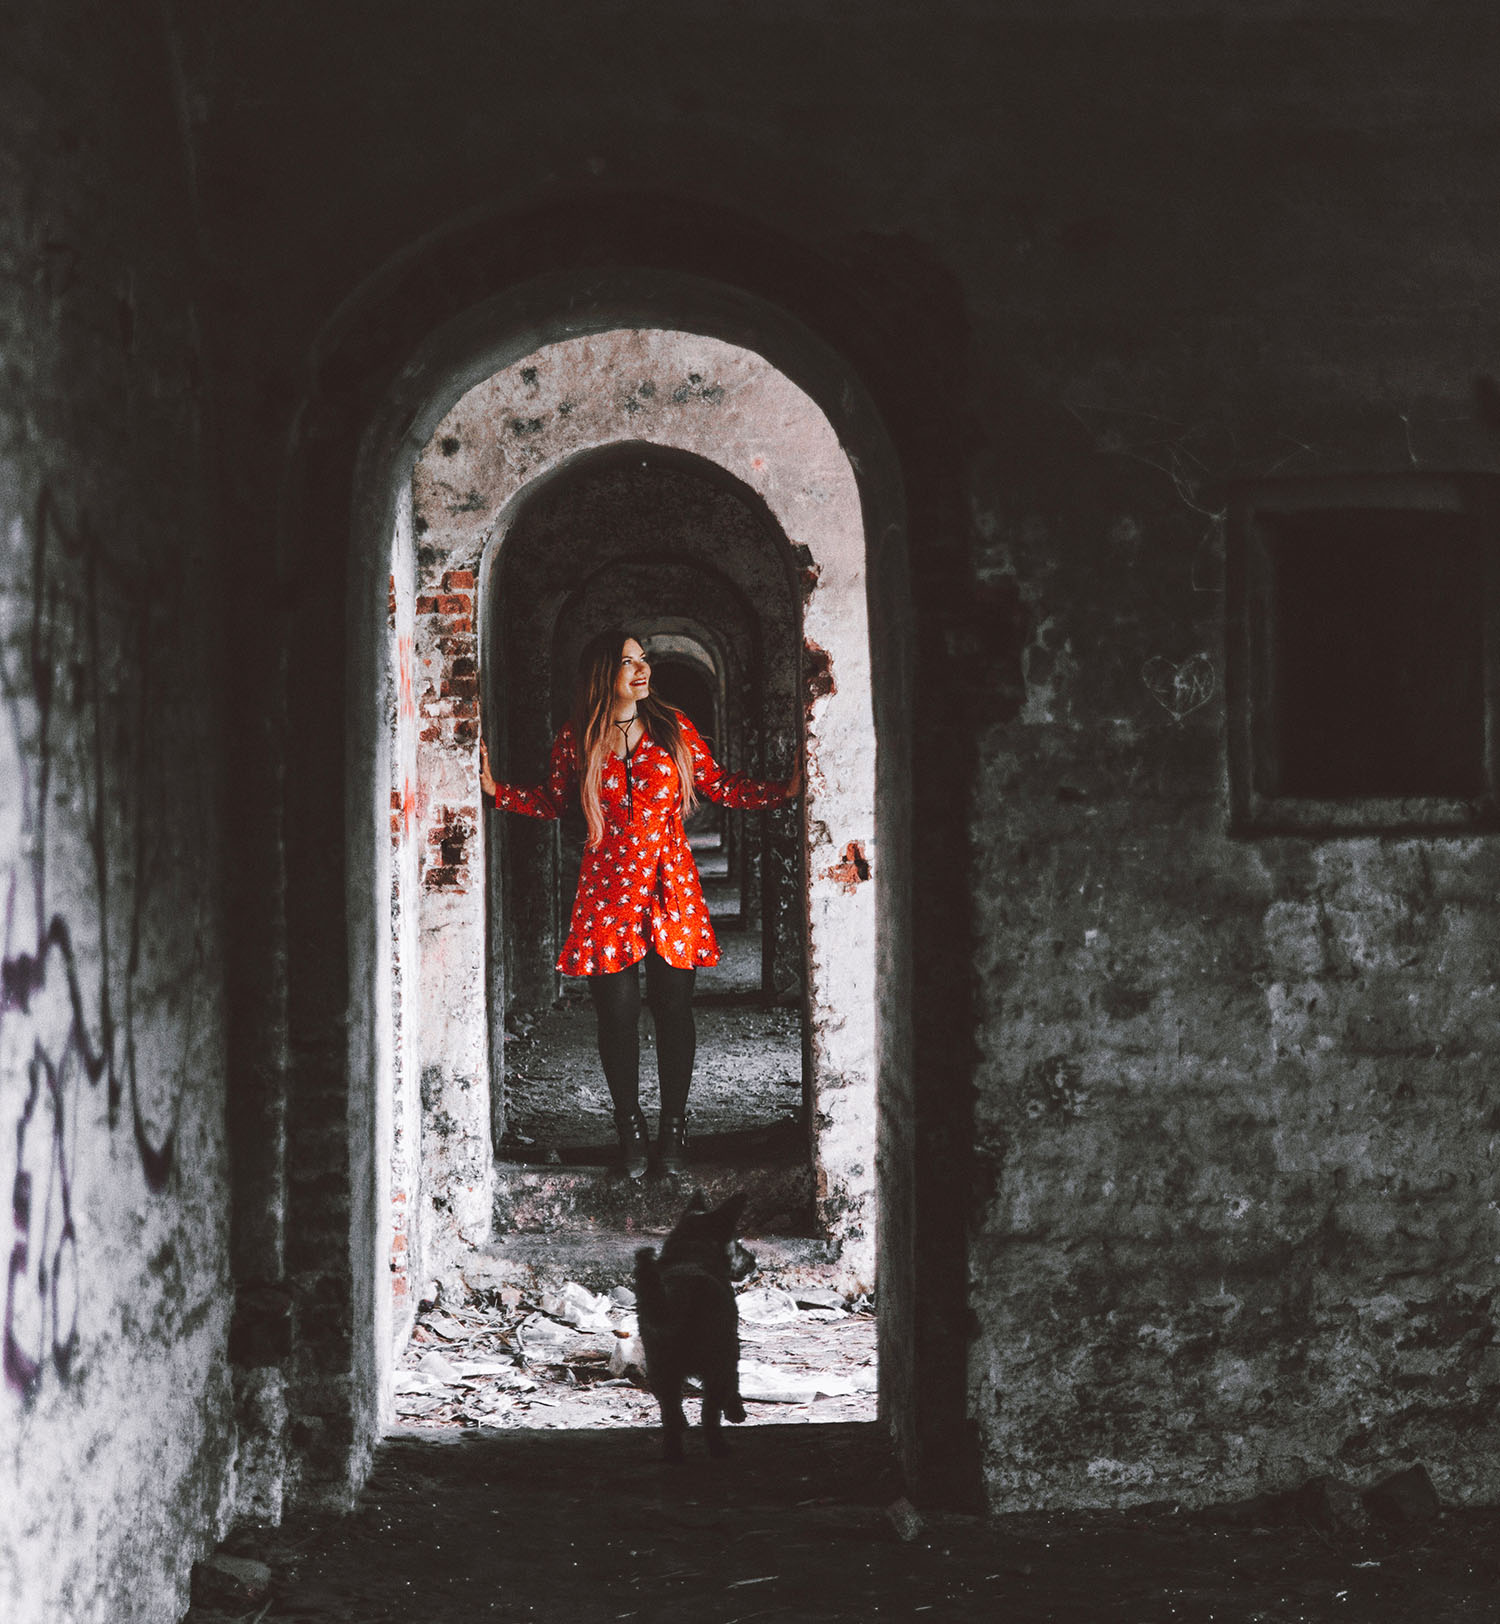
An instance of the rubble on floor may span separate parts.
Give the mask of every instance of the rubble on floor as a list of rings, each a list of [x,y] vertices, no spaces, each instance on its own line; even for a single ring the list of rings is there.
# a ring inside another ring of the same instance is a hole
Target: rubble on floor
[[[395,1373],[396,1427],[581,1428],[652,1425],[657,1417],[656,1403],[646,1386],[632,1291],[622,1285],[600,1294],[573,1280],[542,1282],[475,1293],[461,1302],[425,1307]],[[875,1414],[877,1381],[874,1307],[865,1295],[846,1301],[835,1289],[795,1277],[784,1280],[757,1275],[740,1291],[741,1395],[751,1410],[749,1423],[870,1420]]]

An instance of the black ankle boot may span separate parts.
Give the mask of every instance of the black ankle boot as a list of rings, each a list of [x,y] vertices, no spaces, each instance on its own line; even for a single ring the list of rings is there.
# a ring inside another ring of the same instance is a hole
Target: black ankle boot
[[[686,1163],[687,1141],[684,1116],[669,1116],[663,1115],[660,1120],[660,1131],[658,1143],[658,1169],[664,1174],[677,1174],[683,1171]]]
[[[624,1170],[627,1176],[633,1179],[643,1178],[647,1168],[649,1139],[647,1124],[643,1114],[638,1108],[633,1111],[616,1112],[614,1119],[621,1150]]]

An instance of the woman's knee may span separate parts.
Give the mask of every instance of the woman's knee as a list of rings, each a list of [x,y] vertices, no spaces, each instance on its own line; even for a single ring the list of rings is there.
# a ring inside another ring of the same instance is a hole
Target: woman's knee
[[[619,1020],[632,1018],[639,1012],[640,998],[639,980],[636,968],[633,964],[622,971],[588,976],[589,992],[597,1013],[602,1020]]]
[[[677,1012],[690,1009],[696,972],[691,968],[683,969],[672,966],[653,954],[647,961],[647,999],[654,1013]]]

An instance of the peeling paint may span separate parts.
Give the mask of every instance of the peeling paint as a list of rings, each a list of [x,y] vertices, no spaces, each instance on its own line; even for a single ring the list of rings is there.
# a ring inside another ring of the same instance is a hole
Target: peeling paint
[[[805,704],[809,712],[817,702],[837,692],[831,655],[810,639],[805,639],[803,646],[803,679]]]

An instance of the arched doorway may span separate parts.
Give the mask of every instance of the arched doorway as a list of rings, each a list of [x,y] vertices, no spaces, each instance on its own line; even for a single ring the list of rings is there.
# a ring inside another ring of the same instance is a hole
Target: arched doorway
[[[422,804],[444,790],[415,776],[415,707],[402,692],[377,701],[399,664],[400,616],[415,615],[414,579],[425,545],[411,502],[411,469],[421,449],[464,392],[548,343],[620,329],[693,331],[738,344],[816,402],[855,475],[865,515],[851,555],[869,612],[865,663],[877,737],[873,849],[866,856],[878,930],[873,972],[879,1123],[881,1401],[905,1453],[964,1408],[952,1381],[940,1406],[918,1401],[925,1348],[948,1370],[949,1345],[918,1335],[913,1259],[916,1247],[910,983],[911,613],[901,481],[892,448],[858,377],[820,340],[783,309],[721,283],[672,273],[620,271],[575,278],[563,273],[464,305],[422,339],[408,320],[389,331],[357,317],[331,336],[319,369],[319,398],[300,428],[287,479],[288,535],[307,547],[347,514],[351,541],[340,583],[350,605],[343,635],[329,641],[320,622],[300,615],[293,639],[299,657],[343,695],[342,747],[333,758],[311,734],[297,745],[287,809],[288,918],[295,975],[288,1015],[293,1057],[287,1096],[301,1130],[287,1141],[283,1172],[290,1186],[328,1189],[318,1233],[298,1231],[298,1256],[317,1268],[296,1286],[297,1300],[337,1302],[337,1320],[322,1320],[288,1370],[285,1422],[267,1421],[266,1450],[284,1451],[301,1499],[337,1505],[361,1479],[391,1394],[392,1277],[403,1192],[392,1188],[389,1160],[398,1075],[407,1089],[422,1082],[413,963],[393,974],[392,883]],[[482,1226],[489,1168],[476,1162],[464,1202]],[[478,583],[456,571],[448,596],[456,619]],[[403,291],[395,285],[376,290],[375,305],[386,311]],[[343,1147],[333,1164],[323,1142],[337,1128]],[[408,718],[406,734],[386,726],[391,713]],[[462,810],[445,838],[463,841]],[[860,1239],[873,1256],[875,1237],[868,1226]],[[828,679],[827,663],[814,659],[814,677]],[[236,1200],[256,1199],[247,1181]]]
[[[723,765],[758,776],[785,776],[799,743],[800,586],[790,545],[759,497],[728,478],[717,464],[632,439],[578,456],[525,487],[509,525],[490,542],[498,557],[479,608],[483,706],[492,758],[512,780],[540,774],[554,732],[567,717],[578,651],[601,626],[622,621],[647,645],[657,693],[687,710]],[[748,814],[703,801],[688,822],[720,949],[719,964],[698,972],[699,1068],[690,1109],[696,1141],[743,1164],[752,1141],[810,1169],[805,1127],[802,1005],[805,941],[797,809]],[[491,1109],[503,1182],[507,1164],[594,1166],[612,1161],[612,1127],[593,1051],[593,1025],[584,981],[558,976],[552,968],[568,925],[585,830],[575,807],[560,823],[505,817],[487,819],[489,991],[492,1020]],[[793,1223],[801,1235],[811,1220],[812,1182],[804,1176],[801,1197],[784,1177],[771,1189],[747,1191],[752,1222]],[[440,437],[416,468],[444,463]],[[517,1213],[502,1201],[496,1212],[501,1228]],[[654,1079],[648,1063],[646,1105],[652,1108]]]
[[[402,1052],[419,1049],[424,1126],[423,1187],[406,1205],[421,1215],[416,1245],[428,1271],[440,1274],[486,1236],[494,1176],[489,1156],[504,1104],[495,1097],[497,1018],[509,1002],[501,955],[489,953],[484,896],[503,912],[506,888],[487,881],[478,802],[478,703],[496,642],[506,642],[503,607],[479,631],[475,611],[505,601],[495,590],[537,487],[609,448],[647,467],[660,453],[690,460],[734,484],[773,521],[780,541],[763,549],[722,547],[722,527],[662,558],[634,560],[643,605],[671,571],[694,571],[703,596],[715,576],[740,598],[800,600],[801,713],[770,710],[758,744],[770,772],[789,770],[799,721],[806,741],[807,783],[799,865],[805,875],[808,1110],[816,1223],[851,1282],[874,1285],[877,1013],[875,736],[866,591],[865,518],[854,468],[817,403],[755,352],[697,333],[627,326],[540,347],[471,387],[435,426],[413,468],[411,492],[417,580],[413,592],[396,594],[395,646],[406,636],[401,604],[412,603],[419,800],[413,838],[427,858],[419,898],[419,1031],[402,1039]],[[607,591],[554,591],[553,630],[566,604],[593,606],[572,616],[578,641],[596,618],[613,619],[629,577],[612,576]],[[550,704],[523,707],[540,745],[558,719]],[[535,634],[538,596],[532,593],[510,635]],[[523,865],[535,891],[546,892],[545,855]],[[773,666],[785,692],[799,657],[789,650]],[[545,907],[532,907],[529,937],[545,936]],[[541,522],[532,549],[545,555],[551,531]],[[733,615],[718,616],[727,637]]]

